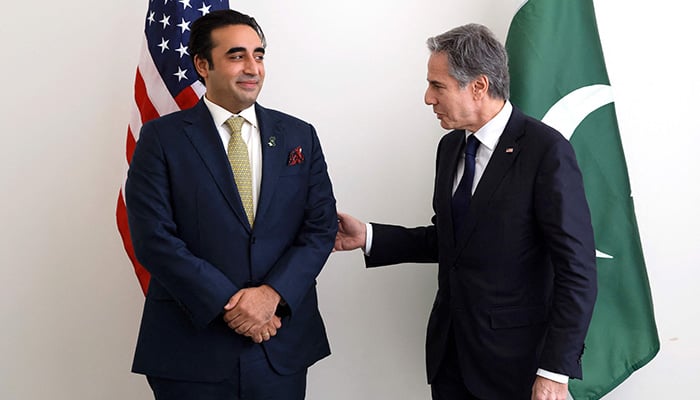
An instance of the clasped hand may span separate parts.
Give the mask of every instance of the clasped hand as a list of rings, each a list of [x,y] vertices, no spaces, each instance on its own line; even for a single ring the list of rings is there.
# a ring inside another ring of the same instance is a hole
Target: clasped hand
[[[232,296],[228,303],[224,307],[224,311],[223,318],[227,325],[237,333],[249,337],[256,343],[261,343],[268,340],[277,334],[277,330],[281,328],[281,319],[275,315],[276,308],[280,301],[280,295],[271,287],[267,285],[262,286],[242,289]]]

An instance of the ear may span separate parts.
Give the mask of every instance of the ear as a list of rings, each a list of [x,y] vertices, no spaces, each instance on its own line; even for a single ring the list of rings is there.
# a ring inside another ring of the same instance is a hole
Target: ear
[[[489,80],[487,76],[482,74],[476,78],[471,82],[471,86],[473,91],[473,95],[475,100],[481,100],[487,94],[489,86]]]
[[[199,55],[195,55],[194,60],[194,65],[199,75],[205,79],[208,77],[209,66],[209,62],[204,58],[200,57]]]

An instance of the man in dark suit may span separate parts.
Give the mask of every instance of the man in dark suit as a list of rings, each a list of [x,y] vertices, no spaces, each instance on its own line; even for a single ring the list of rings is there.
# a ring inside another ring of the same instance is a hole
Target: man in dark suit
[[[146,375],[157,399],[219,400],[244,399],[304,399],[307,367],[331,353],[317,303],[316,278],[330,253],[337,230],[335,203],[324,157],[315,130],[308,123],[255,103],[264,81],[265,36],[253,18],[231,10],[212,12],[192,23],[189,49],[197,72],[207,87],[206,96],[194,107],[144,124],[130,166],[125,192],[131,233],[137,257],[151,275],[132,371]]]
[[[488,399],[566,399],[568,378],[581,378],[581,357],[597,291],[593,234],[581,176],[572,147],[557,131],[525,115],[509,103],[509,80],[506,51],[485,26],[471,24],[454,29],[429,40],[428,85],[424,101],[432,107],[443,128],[453,130],[442,138],[437,153],[432,226],[412,228],[379,224],[365,224],[341,212],[335,250],[365,249],[367,267],[409,262],[439,262],[438,289],[428,325],[426,349],[428,379],[434,400]]]

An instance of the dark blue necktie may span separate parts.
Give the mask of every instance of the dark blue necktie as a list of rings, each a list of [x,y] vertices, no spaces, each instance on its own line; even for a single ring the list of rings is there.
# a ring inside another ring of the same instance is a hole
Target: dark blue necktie
[[[466,218],[467,213],[470,203],[475,170],[475,158],[478,147],[480,143],[473,133],[468,136],[465,148],[465,167],[463,175],[452,198],[452,211],[454,231],[456,236],[460,234]]]

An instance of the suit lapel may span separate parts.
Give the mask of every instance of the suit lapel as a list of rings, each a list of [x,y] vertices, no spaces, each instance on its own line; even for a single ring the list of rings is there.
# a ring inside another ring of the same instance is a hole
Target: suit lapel
[[[518,109],[514,107],[511,116],[503,132],[473,195],[464,229],[463,234],[458,243],[458,248],[463,248],[467,243],[478,221],[479,217],[487,207],[491,198],[518,155],[520,150],[518,140],[524,133],[524,117]]]
[[[204,102],[201,100],[184,119],[186,124],[185,133],[198,153],[232,210],[243,225],[250,228],[240,197],[234,183],[233,174],[226,153],[223,148],[220,136],[212,118]]]
[[[437,199],[436,210],[448,210],[446,218],[440,221],[447,226],[443,232],[449,232],[447,236],[451,242],[449,244],[452,248],[455,244],[452,210],[452,194],[454,183],[454,176],[465,141],[465,132],[461,130],[450,132],[445,138],[443,145],[444,150],[440,157],[436,186],[436,190],[440,192],[435,194]]]
[[[285,151],[285,138],[281,121],[273,116],[269,111],[256,103],[255,107],[260,130],[262,151],[262,178],[259,199],[256,214],[256,219],[263,216],[270,205],[277,182],[278,178],[286,165],[287,159],[287,155]]]

